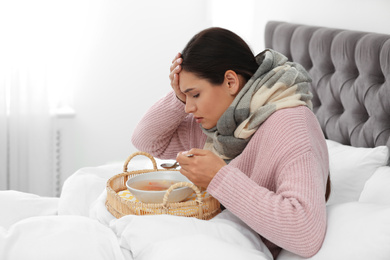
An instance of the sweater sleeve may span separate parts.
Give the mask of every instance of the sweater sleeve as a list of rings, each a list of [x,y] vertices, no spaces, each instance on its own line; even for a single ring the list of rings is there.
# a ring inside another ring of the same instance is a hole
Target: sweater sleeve
[[[205,141],[205,137],[200,128],[196,123],[191,115],[185,113],[184,107],[185,105],[177,99],[173,91],[171,92],[154,104],[146,113],[136,127],[132,136],[132,142],[135,147],[141,151],[148,152],[153,156],[163,159],[175,159],[178,152],[188,150],[192,148],[200,148]]]
[[[244,151],[237,160],[242,161],[244,166],[231,163],[220,170],[209,185],[208,191],[222,203],[229,210],[267,240],[278,247],[288,250],[304,257],[310,257],[317,253],[323,242],[326,230],[326,208],[324,199],[326,178],[328,170],[326,146],[316,144],[316,129],[314,129],[314,135],[299,123],[290,124],[292,119],[287,116],[286,118],[277,118],[276,124],[270,124],[256,133]]]

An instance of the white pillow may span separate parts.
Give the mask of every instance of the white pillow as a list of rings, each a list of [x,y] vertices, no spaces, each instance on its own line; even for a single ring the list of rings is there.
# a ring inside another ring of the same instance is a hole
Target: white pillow
[[[101,224],[97,221],[85,217],[77,216],[46,216],[44,217],[33,217],[20,221],[13,225],[7,230],[0,228],[0,259],[16,259],[63,260],[86,260],[84,259],[103,260],[108,259],[123,260],[125,259],[115,235],[109,228]]]
[[[390,207],[381,205],[361,203],[357,202],[350,202],[352,203],[339,204],[328,206],[328,224],[327,231],[323,245],[319,252],[314,256],[308,259],[317,260],[328,260],[332,259],[355,260],[365,260],[369,259],[382,260],[390,260]],[[283,249],[277,260],[300,260],[305,259]]]
[[[326,140],[328,147],[330,168],[331,188],[332,188],[330,197],[328,201],[328,205],[339,203],[342,203],[354,201],[358,201],[366,181],[371,177],[375,170],[381,166],[385,166],[388,158],[388,148],[385,146],[380,146],[373,148],[360,148],[341,144],[330,140]]]
[[[93,167],[88,167],[82,168],[77,171],[68,178],[66,180],[63,185],[58,208],[58,215],[73,215],[88,216],[91,205],[99,196],[105,188],[108,179],[114,175],[121,173],[121,165],[103,165],[105,166]]]
[[[390,167],[386,166],[378,168],[374,173],[372,177],[366,182],[363,190],[359,198],[359,202],[370,203],[375,203],[390,206]]]
[[[251,259],[268,260],[272,259],[272,255],[261,239],[256,233],[240,220],[228,211],[226,210],[216,217],[208,221],[191,218],[168,215],[163,215],[137,216],[131,215],[125,216],[117,220],[113,220],[110,225],[119,238],[121,247],[132,252],[133,257],[138,260],[161,259],[179,260],[186,259],[192,255],[193,259],[222,259],[227,260],[232,259]]]
[[[21,192],[12,190],[8,190],[6,191],[0,191],[0,207],[1,211],[0,216],[0,226],[7,228],[13,224],[23,219],[36,216],[57,215],[58,206],[59,200],[58,198],[44,197],[39,196],[34,194]]]

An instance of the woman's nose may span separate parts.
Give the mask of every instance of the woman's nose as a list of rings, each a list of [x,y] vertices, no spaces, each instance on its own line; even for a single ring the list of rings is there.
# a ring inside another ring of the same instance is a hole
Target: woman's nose
[[[190,101],[187,99],[185,106],[185,112],[188,113],[194,113],[194,112],[196,109],[195,105]]]

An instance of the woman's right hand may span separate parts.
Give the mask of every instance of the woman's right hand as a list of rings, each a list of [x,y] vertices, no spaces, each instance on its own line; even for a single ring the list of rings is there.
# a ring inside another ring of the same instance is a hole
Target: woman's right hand
[[[180,64],[182,63],[181,53],[178,53],[175,57],[172,62],[172,64],[170,67],[170,72],[169,77],[171,82],[171,86],[175,93],[178,99],[182,101],[184,103],[186,103],[186,98],[185,94],[181,92],[179,85],[179,74],[181,70],[182,69]]]

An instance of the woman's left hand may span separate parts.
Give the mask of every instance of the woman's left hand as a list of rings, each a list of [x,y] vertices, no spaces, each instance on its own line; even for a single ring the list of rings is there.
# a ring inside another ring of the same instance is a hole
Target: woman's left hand
[[[219,157],[209,150],[197,149],[194,148],[186,152],[182,152],[178,154],[176,159],[179,163],[181,167],[180,172],[196,185],[203,188],[207,188],[212,179],[223,166],[227,165],[222,158]],[[187,157],[186,154],[194,154],[195,156],[191,157]]]

